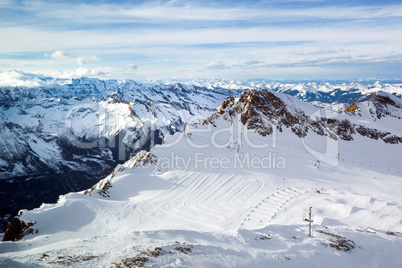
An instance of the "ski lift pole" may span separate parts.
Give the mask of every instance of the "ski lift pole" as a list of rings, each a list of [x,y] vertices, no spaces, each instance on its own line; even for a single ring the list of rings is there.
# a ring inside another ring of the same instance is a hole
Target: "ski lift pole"
[[[308,218],[306,217],[304,217],[304,221],[309,223],[309,236],[313,236],[311,235],[312,231],[312,222],[313,222],[311,210],[312,210],[312,207],[309,207],[308,212]]]
[[[308,211],[309,213],[309,236],[311,236],[312,222],[311,215],[311,211],[312,207],[310,207]]]

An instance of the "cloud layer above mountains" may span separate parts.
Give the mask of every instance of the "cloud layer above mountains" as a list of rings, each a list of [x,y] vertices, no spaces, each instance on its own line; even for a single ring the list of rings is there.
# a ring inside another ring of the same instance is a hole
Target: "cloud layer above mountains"
[[[20,70],[26,72],[37,72],[58,77],[76,77],[83,75],[104,78],[128,78],[132,79],[214,77],[243,79],[248,78],[282,78],[297,79],[306,78],[345,79],[375,77],[382,78],[399,77],[402,66],[402,5],[395,1],[352,1],[336,1],[310,1],[306,0],[288,1],[226,1],[217,3],[213,1],[176,1],[138,2],[134,4],[123,1],[59,1],[55,2],[7,0],[0,3],[0,34],[5,42],[0,42],[0,70]]]

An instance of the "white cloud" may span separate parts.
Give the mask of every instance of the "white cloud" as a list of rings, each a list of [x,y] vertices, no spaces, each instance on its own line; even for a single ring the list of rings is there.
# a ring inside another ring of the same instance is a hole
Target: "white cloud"
[[[70,55],[64,51],[62,50],[58,50],[54,52],[51,55],[52,58],[58,60],[63,60],[70,59]]]
[[[87,76],[91,73],[89,69],[83,67],[79,67],[75,72],[75,75],[79,77],[82,77]]]
[[[62,50],[57,50],[51,54],[51,58],[59,61],[63,61],[64,63],[68,62],[73,63],[74,61],[79,65],[86,65],[91,63],[97,59],[97,57],[95,56],[91,57],[87,57],[83,55],[78,57],[78,58],[73,57],[68,53]],[[45,52],[44,56],[47,57],[49,56]]]
[[[120,65],[119,68],[113,70],[113,74],[116,75],[129,75],[138,74],[138,65],[134,64],[131,63],[131,64]]]
[[[231,66],[227,66],[223,61],[219,61],[215,62],[212,62],[208,64],[204,67],[204,69],[211,70],[218,70],[229,69],[230,67]]]
[[[312,51],[302,52],[295,52],[291,54],[298,55],[302,55],[300,56],[307,55],[319,55],[334,54],[346,52],[346,50],[342,48],[336,49],[326,49],[320,48],[320,49]]]
[[[132,64],[128,64],[129,69],[136,70],[138,69],[138,65]]]
[[[96,76],[104,76],[109,77],[112,73],[112,68],[110,67],[103,67],[101,66],[94,69],[90,69],[82,67],[80,67],[71,75],[75,77]]]
[[[110,67],[98,67],[96,68],[91,70],[91,75],[96,76],[110,76],[112,72],[112,68]]]
[[[78,78],[88,76],[104,76],[109,77],[113,70],[109,67],[99,67],[91,70],[83,67],[80,67],[74,71],[41,71],[29,72],[18,70],[8,70],[1,72],[0,70],[0,87],[10,86],[13,87],[34,87],[45,86],[50,83],[51,85],[52,81],[48,78],[63,78],[61,79]]]
[[[44,70],[46,71],[34,71],[35,74],[43,77],[58,78],[70,78],[75,77],[75,76],[74,72],[68,71],[49,70]]]
[[[254,67],[256,66],[265,64],[265,62],[264,61],[256,60],[241,60],[239,66],[249,66]]]
[[[314,28],[281,28],[269,27],[247,28],[220,28],[188,30],[173,29],[169,31],[161,30],[141,30],[133,29],[122,31],[93,30],[89,32],[73,31],[64,31],[63,33],[40,29],[16,28],[4,28],[0,30],[2,37],[6,40],[13,40],[13,42],[0,42],[0,50],[6,53],[26,52],[27,48],[25,44],[30,43],[29,51],[37,51],[50,50],[56,47],[64,46],[69,49],[79,46],[98,53],[135,53],[142,54],[142,51],[148,51],[151,55],[168,56],[176,59],[176,55],[169,55],[169,52],[177,46],[212,44],[224,44],[227,48],[232,43],[262,43],[254,45],[263,47],[263,42],[296,42],[293,46],[295,50],[307,42],[314,43],[314,47],[327,46],[332,43],[342,43],[344,48],[348,49],[347,44],[352,43],[356,44],[361,43],[377,45],[375,51],[382,52],[389,46],[393,46],[390,51],[398,49],[402,40],[399,27],[395,26],[384,28],[372,28],[361,25],[357,27],[334,28],[325,26]],[[183,48],[176,52],[184,54]],[[54,55],[62,55],[61,51]]]
[[[83,65],[91,63],[91,62],[90,60],[83,57],[78,57],[77,60],[77,64],[79,65]]]
[[[164,58],[166,59],[160,59],[155,62],[159,62],[157,63],[165,62],[169,62],[173,60],[169,58]]]
[[[84,65],[92,63],[93,61],[97,59],[97,58],[98,57],[94,56],[90,58],[88,58],[84,56],[79,56],[81,57],[78,57],[76,61],[78,65]]]
[[[11,70],[0,73],[0,86],[11,86],[32,87],[37,87],[42,85],[43,81],[39,79],[34,75],[21,72],[21,71],[20,71]]]
[[[20,9],[29,9],[37,13],[42,17],[54,18],[58,19],[62,18],[70,23],[83,23],[88,24],[101,22],[106,23],[142,22],[145,20],[155,20],[161,23],[175,21],[239,21],[243,20],[266,21],[267,19],[286,20],[295,20],[309,18],[342,19],[342,20],[351,19],[355,20],[396,17],[402,17],[402,5],[350,6],[341,6],[331,5],[301,8],[293,8],[289,5],[285,8],[280,8],[269,5],[239,5],[225,6],[221,5],[207,6],[209,4],[199,5],[189,2],[184,5],[168,3],[163,4],[159,1],[152,3],[147,3],[135,6],[131,5],[111,4],[83,4],[79,5],[63,4],[49,4],[45,2],[35,2],[34,7],[21,5]]]
[[[11,8],[16,5],[15,1],[11,0],[3,0],[1,1],[0,2],[0,8]]]
[[[366,61],[390,63],[400,61],[391,57],[383,58],[393,50],[397,54],[402,52],[401,47],[402,40],[400,18],[402,18],[402,5],[388,5],[346,6],[326,4],[308,5],[295,9],[291,5],[281,9],[279,5],[270,5],[269,1],[252,5],[234,4],[230,7],[223,4],[197,3],[193,1],[172,2],[167,4],[159,1],[137,5],[111,4],[70,4],[33,0],[11,5],[16,10],[29,11],[32,16],[26,17],[17,14],[17,18],[3,24],[0,17],[0,36],[10,42],[0,42],[0,51],[5,55],[24,55],[24,57],[11,57],[0,60],[0,68],[29,68],[33,70],[48,69],[59,70],[59,76],[69,76],[86,75],[138,77],[142,75],[157,77],[165,74],[175,76],[178,70],[186,70],[196,77],[202,66],[206,66],[202,70],[217,70],[208,74],[218,75],[240,70],[240,74],[256,75],[251,71],[273,66],[283,69],[295,66],[321,66],[336,62],[352,63]],[[36,55],[43,54],[44,50],[48,52],[47,59],[37,59]],[[349,58],[323,58],[325,57],[342,56],[348,54]],[[102,55],[101,60],[87,55]],[[104,66],[113,66],[113,70],[106,67],[92,68],[99,65]],[[138,23],[142,27],[131,27],[132,23]],[[355,67],[356,73],[361,70]],[[359,57],[363,54],[369,57]]]

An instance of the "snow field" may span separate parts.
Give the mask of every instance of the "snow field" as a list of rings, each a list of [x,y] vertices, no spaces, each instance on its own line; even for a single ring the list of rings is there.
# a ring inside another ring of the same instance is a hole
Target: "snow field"
[[[238,126],[234,124],[233,133],[223,131],[216,134],[191,127],[185,134],[178,133],[165,139],[165,144],[156,146],[151,152],[157,161],[153,164],[132,168],[132,162],[116,167],[115,172],[104,180],[109,182],[111,186],[102,196],[97,188],[89,195],[73,193],[61,197],[57,204],[46,204],[32,211],[23,211],[21,219],[28,222],[35,222],[34,228],[39,231],[18,242],[0,243],[0,265],[22,265],[55,267],[53,261],[61,256],[96,257],[87,261],[73,262],[73,267],[108,267],[128,257],[148,256],[147,265],[161,267],[265,267],[269,266],[304,267],[338,267],[343,265],[352,267],[378,267],[385,263],[390,267],[402,267],[402,260],[399,255],[402,247],[402,182],[400,173],[401,144],[391,145],[381,141],[364,139],[353,142],[338,141],[336,148],[339,154],[331,154],[326,151],[325,137],[311,137],[305,141],[316,145],[315,150],[323,155],[319,167],[315,157],[307,151],[301,140],[287,129],[275,137],[263,137],[255,133],[248,134],[252,144],[247,142],[245,134],[238,135]],[[307,226],[303,221],[303,215],[311,205],[314,218],[313,237],[307,237]],[[165,253],[158,257],[153,257],[140,252],[160,247]],[[330,245],[339,243],[346,240],[353,247],[348,250],[338,250]],[[216,124],[220,130],[229,127],[229,122],[219,120]],[[188,246],[192,250],[184,253],[174,248]],[[327,164],[326,159],[339,158],[335,165]],[[200,146],[212,143],[211,138],[218,146]],[[265,144],[270,146],[263,148],[255,148]],[[257,161],[265,158],[265,165]],[[248,165],[252,158],[257,160],[252,164]],[[282,160],[285,165],[278,165]]]

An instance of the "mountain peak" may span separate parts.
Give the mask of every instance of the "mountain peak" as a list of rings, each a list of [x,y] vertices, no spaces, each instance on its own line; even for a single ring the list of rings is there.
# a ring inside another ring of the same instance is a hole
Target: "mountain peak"
[[[346,112],[351,113],[353,114],[356,113],[360,110],[356,103],[354,101],[349,107],[344,110],[345,114]]]
[[[402,100],[399,98],[393,95],[383,91],[376,91],[371,97],[368,102],[371,107],[372,104],[375,108],[375,113],[372,108],[371,110],[370,108],[370,113],[375,116],[379,119],[383,117],[388,116],[399,118],[401,117]]]
[[[309,114],[311,111],[311,106],[307,108],[306,104],[292,97],[266,89],[256,90],[252,89],[242,93],[238,98],[229,97],[218,109],[218,110],[210,119],[210,123],[216,118],[223,118],[231,121],[236,114],[240,115],[240,121],[249,129],[253,129],[260,134],[264,136],[269,135],[276,129],[282,132],[284,127],[290,128],[293,133],[300,137],[304,137],[307,133],[308,129],[307,123],[308,117],[302,107],[307,109]]]
[[[378,91],[374,93],[373,94],[369,101],[373,102],[374,103],[379,103],[385,105],[391,105],[400,108],[402,107],[402,100],[392,94],[382,91]]]
[[[280,133],[287,129],[302,139],[310,133],[314,133],[320,136],[327,136],[334,140],[338,139],[349,141],[353,141],[355,135],[359,134],[367,137],[371,139],[381,139],[387,143],[399,143],[401,140],[396,131],[387,127],[387,122],[376,122],[376,118],[380,119],[385,116],[390,116],[396,119],[400,119],[402,105],[399,104],[400,100],[396,97],[385,92],[379,92],[368,102],[357,104],[354,101],[344,112],[347,114],[335,113],[331,115],[312,105],[301,101],[291,96],[266,89],[256,90],[251,89],[242,93],[236,98],[230,97],[225,100],[222,105],[218,107],[218,111],[203,123],[213,123],[217,119],[222,118],[231,122],[238,119],[248,130],[253,130],[263,136],[274,134],[277,129]],[[354,118],[355,113],[356,114],[367,119],[366,124],[362,124],[361,120]]]

